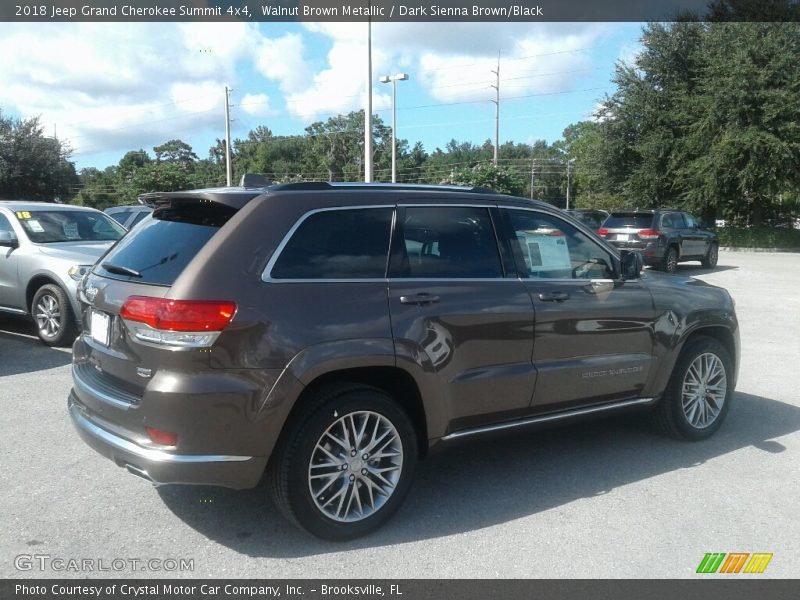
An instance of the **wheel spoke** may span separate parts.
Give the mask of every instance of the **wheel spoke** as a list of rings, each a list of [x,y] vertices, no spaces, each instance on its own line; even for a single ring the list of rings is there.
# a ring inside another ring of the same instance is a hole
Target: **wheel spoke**
[[[727,395],[727,378],[724,364],[719,356],[711,352],[706,352],[696,357],[687,368],[682,385],[682,394],[681,403],[686,420],[694,427],[700,429],[710,426],[717,418],[721,412]]]
[[[355,411],[339,416],[321,435],[312,453],[308,468],[308,487],[315,505],[325,516],[339,522],[353,522],[367,518],[384,506],[396,488],[403,471],[403,452],[399,434],[392,422],[379,413],[368,411]]]

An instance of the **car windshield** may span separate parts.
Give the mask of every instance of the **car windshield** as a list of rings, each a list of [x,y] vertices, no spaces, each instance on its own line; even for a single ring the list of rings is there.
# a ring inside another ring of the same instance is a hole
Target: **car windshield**
[[[125,234],[125,229],[112,219],[102,213],[93,211],[48,209],[46,210],[16,211],[16,216],[31,241],[37,243],[77,242],[84,241],[116,241]]]
[[[647,213],[615,213],[608,217],[602,225],[606,228],[622,228],[626,227],[640,229],[646,229],[651,227],[653,220],[653,214]]]

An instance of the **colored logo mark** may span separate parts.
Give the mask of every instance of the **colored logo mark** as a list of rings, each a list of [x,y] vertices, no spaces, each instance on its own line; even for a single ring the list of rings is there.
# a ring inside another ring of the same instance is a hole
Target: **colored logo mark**
[[[763,573],[766,568],[773,557],[773,553],[706,553],[696,571],[697,573],[710,574],[716,573],[733,574],[737,574],[741,572],[751,574]]]

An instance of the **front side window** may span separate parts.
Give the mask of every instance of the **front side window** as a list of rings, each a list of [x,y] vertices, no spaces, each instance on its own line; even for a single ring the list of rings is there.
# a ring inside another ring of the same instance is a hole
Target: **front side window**
[[[524,210],[507,210],[514,236],[511,241],[512,249],[518,272],[524,278],[569,279],[610,279],[614,276],[612,255],[596,242],[567,222],[549,214]]]
[[[65,210],[36,210],[32,211],[16,211],[16,216],[31,241],[35,243],[46,243],[92,241],[115,241],[124,235],[125,229],[112,219],[103,213],[91,211]]]
[[[693,228],[697,227],[697,221],[690,215],[686,213],[682,213],[683,217],[683,219],[685,222],[685,226],[690,229]]]
[[[373,279],[385,277],[393,208],[364,208],[326,210],[311,214],[299,226],[280,253],[270,272],[271,279],[307,279],[311,280],[328,279]]]
[[[389,276],[399,278],[473,279],[498,278],[503,276],[496,238],[488,209],[476,207],[432,207],[408,207],[403,212],[403,221],[399,229],[402,234],[400,252],[394,252]]]

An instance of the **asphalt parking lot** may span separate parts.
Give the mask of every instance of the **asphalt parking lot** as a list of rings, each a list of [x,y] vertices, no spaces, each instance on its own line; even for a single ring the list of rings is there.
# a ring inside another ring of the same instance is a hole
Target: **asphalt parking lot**
[[[276,514],[262,488],[241,492],[212,488],[166,486],[158,489],[114,466],[80,441],[67,418],[66,399],[70,387],[69,352],[40,346],[27,323],[0,317],[0,385],[2,453],[0,512],[0,577],[192,576],[197,577],[334,578],[691,577],[706,552],[767,552],[775,555],[762,577],[796,577],[800,563],[800,335],[800,254],[721,252],[719,267],[711,272],[693,264],[680,266],[680,272],[729,289],[736,300],[742,336],[742,360],[737,392],[726,422],[716,436],[702,443],[680,443],[657,435],[638,416],[610,419],[465,446],[424,461],[405,505],[387,527],[366,538],[345,544],[322,543],[298,531]],[[193,559],[193,570],[153,573],[130,565],[119,571],[41,571],[35,558],[31,570],[18,570],[19,556],[102,560],[107,567],[115,559]]]

